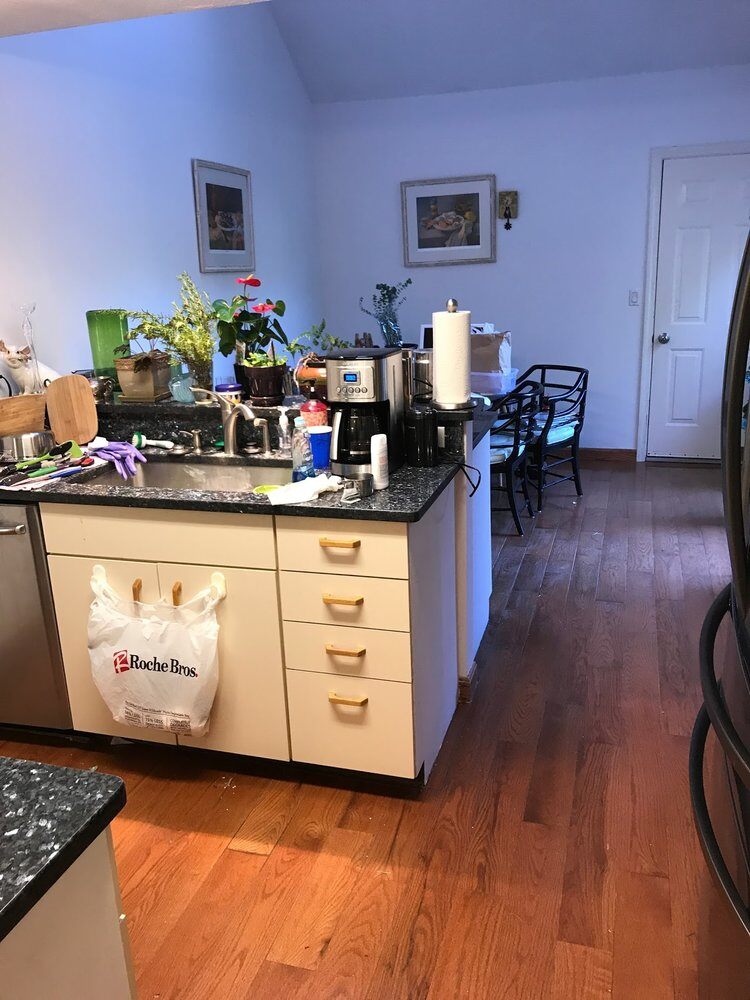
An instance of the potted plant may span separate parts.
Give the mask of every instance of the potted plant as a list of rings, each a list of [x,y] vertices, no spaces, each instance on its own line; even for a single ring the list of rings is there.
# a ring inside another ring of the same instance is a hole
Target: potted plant
[[[234,296],[230,301],[221,299],[213,301],[213,309],[218,321],[219,350],[226,357],[234,351],[236,356],[235,373],[238,381],[244,388],[246,393],[256,405],[276,406],[284,402],[284,379],[287,369],[287,355],[277,353],[276,345],[289,350],[289,341],[279,322],[286,310],[283,300],[259,302],[248,294],[249,289],[260,287],[261,281],[251,274],[236,281],[243,286],[243,294]]]
[[[213,360],[217,345],[215,334],[216,318],[213,307],[207,295],[200,291],[187,273],[183,272],[178,277],[180,288],[180,303],[173,303],[174,314],[165,326],[160,338],[174,362],[186,365],[193,386],[208,389],[213,389]]]
[[[128,320],[137,324],[127,332],[128,341],[114,349],[115,358],[114,365],[125,399],[143,401],[156,401],[169,397],[170,355],[156,347],[164,334],[169,319],[146,311],[127,311]],[[131,352],[134,343],[138,349],[135,354]],[[141,340],[146,340],[148,349],[142,345]]]
[[[325,356],[333,350],[349,348],[352,346],[350,342],[326,332],[326,322],[323,318],[320,324],[315,324],[290,345],[290,352],[303,355],[295,368],[294,377],[304,395],[308,395],[313,390],[325,391],[326,379]]]
[[[376,293],[372,295],[372,309],[364,308],[364,296],[359,299],[360,308],[364,313],[373,317],[378,322],[385,345],[400,347],[402,343],[402,337],[398,320],[398,309],[406,299],[402,294],[411,284],[413,279],[409,278],[395,285],[390,285],[383,283],[376,284]]]

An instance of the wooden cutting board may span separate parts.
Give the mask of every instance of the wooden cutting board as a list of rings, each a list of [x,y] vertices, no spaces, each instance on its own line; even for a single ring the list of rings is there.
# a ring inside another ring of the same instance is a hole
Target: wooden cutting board
[[[45,395],[39,394],[37,395],[22,395],[14,397],[0,399],[0,436],[14,435],[45,430]]]
[[[92,389],[85,378],[79,375],[67,375],[54,380],[47,386],[47,413],[51,429],[58,444],[72,439],[79,444],[89,443],[98,433],[98,418]]]

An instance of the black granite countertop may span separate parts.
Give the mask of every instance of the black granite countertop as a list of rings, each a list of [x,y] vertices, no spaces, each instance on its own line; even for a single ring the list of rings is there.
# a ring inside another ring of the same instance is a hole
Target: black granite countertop
[[[126,803],[124,782],[118,777],[89,770],[79,770],[14,759],[0,757],[0,941],[4,938],[108,825]]]
[[[403,522],[419,521],[458,472],[457,464],[447,460],[433,468],[414,468],[405,466],[391,474],[388,488],[354,504],[343,504],[340,492],[325,494],[317,500],[304,503],[271,505],[267,497],[249,492],[213,491],[209,489],[175,489],[133,486],[129,484],[97,484],[97,478],[103,470],[99,469],[83,472],[77,476],[49,482],[34,490],[0,489],[0,503],[56,503],[162,509],[177,509],[225,513],[281,515]],[[259,473],[255,482],[264,481]]]

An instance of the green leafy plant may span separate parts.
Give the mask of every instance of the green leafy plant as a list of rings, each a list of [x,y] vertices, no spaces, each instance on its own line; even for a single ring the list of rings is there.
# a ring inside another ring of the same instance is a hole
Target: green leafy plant
[[[197,363],[210,364],[216,349],[214,326],[216,320],[213,308],[207,295],[199,291],[186,271],[177,276],[180,287],[180,303],[173,303],[174,312],[172,317],[143,310],[130,310],[125,314],[132,325],[128,333],[128,341],[114,350],[114,354],[122,356],[132,354],[132,344],[137,347],[135,366],[136,371],[145,369],[156,360],[168,357],[170,361],[191,365]]]
[[[413,279],[409,278],[395,285],[389,285],[385,283],[376,284],[376,291],[371,298],[372,309],[364,307],[364,297],[360,297],[359,303],[361,311],[375,318],[379,325],[386,344],[390,346],[399,346],[401,342],[401,334],[398,319],[398,310],[405,300],[403,293],[412,283]]]
[[[231,300],[217,299],[211,304],[217,320],[217,330],[219,338],[219,350],[225,356],[229,356],[233,351],[237,352],[238,361],[254,368],[286,363],[286,359],[276,355],[276,344],[289,349],[289,341],[278,320],[284,316],[286,308],[283,300],[259,302],[248,294],[248,289],[260,287],[261,281],[252,274],[236,280],[243,286],[243,294],[234,296]],[[270,359],[262,362],[261,356]]]

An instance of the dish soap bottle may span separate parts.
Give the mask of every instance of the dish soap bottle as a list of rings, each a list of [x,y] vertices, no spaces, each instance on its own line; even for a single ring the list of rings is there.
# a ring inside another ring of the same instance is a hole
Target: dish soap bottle
[[[315,475],[314,470],[312,452],[309,435],[303,418],[299,416],[294,419],[294,430],[292,438],[292,481],[296,482]]]

